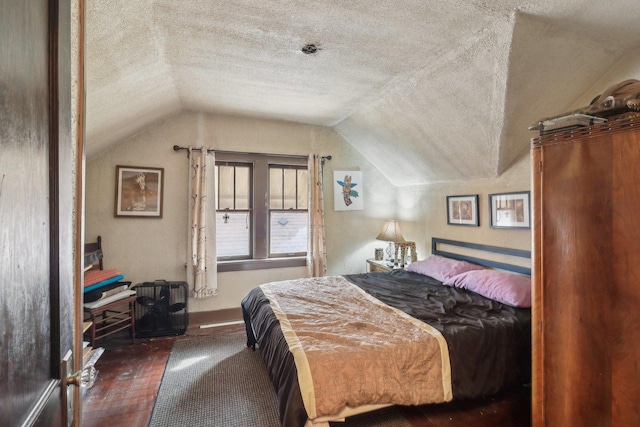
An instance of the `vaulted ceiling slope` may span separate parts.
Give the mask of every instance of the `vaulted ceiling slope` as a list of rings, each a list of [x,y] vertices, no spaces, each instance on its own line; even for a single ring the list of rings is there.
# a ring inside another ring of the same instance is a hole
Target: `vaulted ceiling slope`
[[[528,151],[531,134],[526,127],[540,118],[564,112],[586,92],[599,93],[594,83],[640,44],[640,1],[634,0],[595,2],[588,0],[405,0],[391,1],[357,0],[260,0],[90,0],[86,4],[87,157],[92,158],[127,137],[181,110],[242,115],[333,127],[397,186],[496,177]],[[314,55],[303,54],[300,49],[311,42],[321,49]]]

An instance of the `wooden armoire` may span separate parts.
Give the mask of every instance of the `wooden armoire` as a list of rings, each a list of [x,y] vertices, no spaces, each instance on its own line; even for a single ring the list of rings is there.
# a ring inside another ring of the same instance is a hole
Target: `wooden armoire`
[[[640,118],[627,114],[598,125],[540,136],[532,140],[533,208],[533,285],[532,328],[533,350],[532,394],[532,423],[534,427],[580,427],[640,426]]]

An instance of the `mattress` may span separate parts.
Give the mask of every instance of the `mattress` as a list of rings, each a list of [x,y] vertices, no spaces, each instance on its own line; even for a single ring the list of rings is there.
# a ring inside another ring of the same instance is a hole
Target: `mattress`
[[[530,310],[508,306],[466,290],[447,286],[428,276],[397,269],[389,274],[379,272],[342,276],[349,282],[378,302],[393,308],[436,330],[445,338],[450,366],[450,382],[453,399],[470,399],[494,394],[505,388],[530,381]],[[273,303],[265,293],[266,287],[256,287],[241,301],[247,334],[247,346],[258,346],[277,394],[281,422],[284,427],[302,426],[310,419],[302,395],[295,359],[283,332],[283,326],[273,308]],[[359,404],[356,408],[347,407],[343,413],[335,414],[337,419],[345,414],[356,413],[395,403],[374,399],[366,405]],[[360,343],[358,338],[345,337],[345,348],[358,348]],[[313,335],[313,331],[296,331],[299,335],[309,334]],[[358,314],[353,314],[354,321],[358,321]],[[423,403],[436,403],[430,399]],[[268,285],[278,288],[278,283]],[[407,377],[407,388],[411,383]],[[334,307],[338,312],[342,307]]]

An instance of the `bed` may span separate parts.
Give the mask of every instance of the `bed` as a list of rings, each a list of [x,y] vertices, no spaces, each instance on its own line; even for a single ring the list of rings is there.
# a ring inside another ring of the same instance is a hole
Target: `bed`
[[[241,303],[246,329],[248,346],[259,349],[277,395],[281,425],[285,427],[328,426],[328,422],[393,405],[412,405],[433,404],[492,395],[504,389],[530,382],[530,267],[475,256],[480,251],[506,257],[529,258],[531,252],[434,238],[432,242],[432,255],[401,270],[282,281],[265,284],[250,290]],[[451,248],[461,248],[463,253],[450,252]],[[463,251],[474,251],[472,256]]]

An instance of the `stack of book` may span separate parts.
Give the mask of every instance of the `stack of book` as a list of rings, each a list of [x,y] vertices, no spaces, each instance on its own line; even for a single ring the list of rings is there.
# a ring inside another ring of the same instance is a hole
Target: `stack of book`
[[[131,282],[117,282],[86,293],[84,295],[84,308],[94,309],[120,299],[128,297],[136,294],[135,290],[130,289]]]

